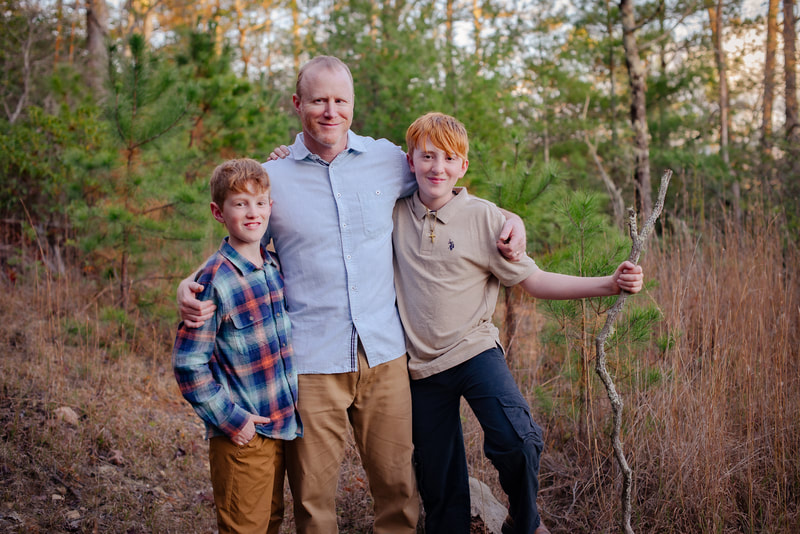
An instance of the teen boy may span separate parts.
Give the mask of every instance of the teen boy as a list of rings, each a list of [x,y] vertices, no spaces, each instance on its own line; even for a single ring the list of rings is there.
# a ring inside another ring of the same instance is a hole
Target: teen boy
[[[504,359],[497,329],[491,321],[501,283],[509,287],[518,284],[536,298],[567,299],[617,294],[622,290],[634,293],[642,288],[642,270],[626,261],[610,276],[591,279],[544,272],[528,257],[517,263],[508,262],[491,243],[504,221],[499,209],[489,202],[469,196],[465,188],[453,186],[467,172],[468,136],[463,124],[452,117],[438,113],[429,113],[416,120],[407,131],[408,162],[419,186],[414,196],[398,200],[394,212],[395,279],[399,311],[407,335],[413,412],[412,423],[418,485],[426,513],[427,534],[470,532],[470,507],[467,468],[459,412],[460,398],[464,395],[485,432],[484,452],[499,471],[499,480],[509,499],[510,511],[503,532],[526,534],[544,534],[548,531],[541,522],[537,508],[539,456],[543,447],[542,430],[533,422],[527,402],[518,389]]]
[[[283,441],[302,436],[302,425],[296,410],[297,396],[297,377],[293,369],[289,319],[285,308],[283,280],[275,260],[260,244],[271,214],[270,184],[268,174],[259,163],[250,159],[226,161],[214,170],[210,183],[213,202],[209,205],[214,218],[225,225],[229,233],[217,251],[198,272],[195,280],[204,286],[199,300],[211,300],[216,306],[216,313],[199,328],[189,328],[180,324],[173,351],[174,372],[182,393],[205,423],[209,447],[210,471],[220,533],[278,533],[283,513],[284,454]]]

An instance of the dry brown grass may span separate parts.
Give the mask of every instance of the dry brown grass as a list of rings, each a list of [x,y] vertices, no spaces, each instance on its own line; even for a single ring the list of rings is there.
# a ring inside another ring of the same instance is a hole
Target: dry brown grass
[[[660,343],[632,356],[611,357],[617,384],[625,401],[624,446],[635,473],[633,529],[640,532],[749,532],[787,533],[800,532],[800,420],[797,416],[800,405],[800,256],[795,243],[788,244],[775,221],[755,218],[742,230],[730,224],[723,229],[666,237],[653,244],[643,260],[647,279],[656,284],[630,301],[629,307],[654,303],[661,310]],[[579,416],[580,395],[575,382],[565,370],[564,353],[536,344],[536,328],[528,323],[515,370],[521,387],[528,392],[535,418],[545,427],[547,448],[542,459],[540,503],[547,526],[554,532],[619,532],[621,479],[608,440],[610,410],[605,393],[596,378],[591,386],[591,409]],[[481,459],[479,427],[467,413],[473,471],[500,492],[490,467]],[[539,317],[532,311],[527,322],[532,323]]]
[[[178,394],[169,367],[169,344],[165,333],[127,331],[128,326],[98,319],[101,312],[91,305],[85,313],[75,312],[91,302],[83,293],[87,287],[64,278],[50,283],[32,277],[32,272],[22,272],[15,286],[3,285],[7,305],[0,312],[0,343],[6,350],[0,364],[0,436],[0,484],[1,490],[0,531],[14,532],[213,532],[214,527],[201,428]],[[58,408],[71,408],[79,418],[73,424],[58,417]]]
[[[798,249],[783,245],[776,226],[762,219],[739,231],[732,226],[654,241],[643,259],[647,278],[656,284],[629,302],[633,306],[655,303],[664,317],[648,349],[630,355],[622,348],[608,355],[626,404],[623,434],[627,454],[635,473],[634,529],[640,532],[754,532],[787,533],[800,531],[800,426],[797,415],[800,404],[800,290]],[[15,268],[16,281],[0,277],[6,304],[0,311],[0,344],[6,349],[0,364],[0,532],[214,532],[215,526],[207,466],[207,451],[198,419],[179,395],[168,362],[174,328],[110,311],[88,282],[73,274],[54,281],[32,269]],[[617,532],[620,480],[607,439],[609,412],[606,395],[595,380],[590,386],[590,409],[580,410],[582,399],[562,349],[540,345],[538,334],[543,316],[529,300],[513,370],[546,434],[547,447],[542,460],[540,504],[544,518],[553,532]],[[370,532],[372,516],[367,484],[355,450],[350,446],[340,482],[340,527],[343,534]],[[482,435],[469,410],[463,412],[472,475],[488,483],[503,500],[494,469],[481,453]],[[56,414],[59,407],[70,407],[80,416],[76,425],[62,421]],[[289,493],[285,532],[293,532]]]

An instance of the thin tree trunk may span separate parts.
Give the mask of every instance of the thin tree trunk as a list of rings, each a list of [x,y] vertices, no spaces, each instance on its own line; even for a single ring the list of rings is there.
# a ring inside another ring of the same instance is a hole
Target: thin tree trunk
[[[457,93],[457,88],[456,69],[454,53],[454,21],[455,17],[454,8],[454,0],[446,0],[445,42],[445,48],[447,56],[445,65],[446,73],[446,93],[450,98],[450,102],[453,107],[457,116],[457,104],[458,100]]]
[[[519,290],[513,287],[505,287],[504,292],[504,326],[505,340],[504,338],[505,358],[510,367],[515,359],[515,352],[516,337],[519,318],[518,317],[518,296],[517,294]]]
[[[473,20],[475,48],[475,55],[479,60],[483,60],[483,54],[481,37],[482,25],[482,9],[480,0],[473,0],[472,10]]]
[[[783,0],[784,19],[783,30],[784,43],[785,87],[785,137],[790,151],[797,155],[797,145],[800,140],[800,125],[798,125],[797,66],[796,37],[794,14],[794,0]]]
[[[712,32],[712,40],[714,48],[714,54],[719,78],[718,91],[720,146],[720,154],[724,164],[726,173],[730,173],[729,136],[729,91],[727,73],[726,57],[724,52],[722,35],[723,27],[722,21],[723,17],[723,0],[717,0],[716,5],[708,4],[707,8]],[[736,176],[732,176],[731,194],[735,220],[741,223],[741,193],[739,183]]]
[[[55,35],[56,39],[54,47],[54,66],[58,64],[59,60],[59,56],[62,44],[63,35],[63,0],[58,0],[56,4],[56,26]]]
[[[729,154],[729,93],[728,89],[726,60],[722,45],[722,0],[718,0],[716,5],[709,5],[707,9],[709,16],[712,33],[712,38],[714,49],[714,55],[719,77],[718,100],[720,119],[720,154],[727,167],[730,163]]]
[[[300,68],[301,40],[299,14],[299,9],[297,0],[291,0],[290,3],[293,24],[292,27],[292,49],[295,72],[298,72]]]
[[[766,21],[767,31],[765,50],[764,77],[764,90],[762,114],[761,137],[761,146],[766,154],[770,151],[772,144],[772,117],[774,101],[775,85],[775,70],[777,43],[777,34],[778,30],[777,17],[779,4],[779,0],[769,0],[768,12]]]
[[[612,14],[609,0],[606,0],[606,28],[609,40],[608,55],[609,83],[610,89],[609,100],[610,98],[609,110],[612,139],[612,146],[618,146],[616,119],[616,70],[614,49],[613,42],[613,30],[614,28]]]
[[[105,96],[105,84],[108,56],[106,45],[108,22],[108,10],[104,0],[87,0],[87,37],[88,65],[87,82],[96,95]]]
[[[651,180],[649,157],[649,134],[646,117],[646,71],[640,57],[635,34],[636,24],[632,0],[620,0],[620,8],[623,30],[623,42],[631,92],[630,118],[634,133],[635,174],[637,205],[641,216],[646,219],[652,211]]]

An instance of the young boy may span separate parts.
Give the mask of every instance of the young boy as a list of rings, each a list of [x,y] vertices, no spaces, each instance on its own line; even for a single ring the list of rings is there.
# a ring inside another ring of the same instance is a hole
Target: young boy
[[[547,534],[537,510],[539,456],[543,447],[542,431],[531,419],[529,406],[516,385],[504,359],[497,328],[491,322],[501,282],[505,286],[519,285],[536,298],[565,299],[611,295],[623,290],[635,293],[642,288],[642,268],[625,261],[612,276],[592,278],[573,277],[541,271],[527,255],[518,262],[505,261],[492,243],[504,221],[496,205],[468,195],[466,188],[453,186],[467,171],[468,138],[465,127],[453,117],[433,112],[418,118],[407,130],[408,161],[419,185],[415,195],[399,200],[395,206],[393,239],[398,306],[406,333],[411,381],[413,434],[418,485],[426,513],[427,534],[470,532],[470,505],[467,468],[459,412],[461,395],[465,397],[485,431],[484,452],[499,471],[500,482],[509,499],[510,511],[503,532],[525,534]]]
[[[198,328],[189,328],[180,323],[173,351],[174,372],[182,394],[205,423],[209,449],[210,471],[220,533],[278,533],[282,519],[284,470],[283,441],[302,436],[302,426],[297,411],[297,377],[293,369],[289,319],[284,306],[284,284],[275,259],[260,245],[271,213],[269,177],[260,164],[250,159],[226,161],[214,170],[210,183],[212,199],[210,206],[214,218],[225,225],[229,233],[218,250],[197,273],[196,281],[204,286],[199,300],[212,300],[216,306],[215,316]]]

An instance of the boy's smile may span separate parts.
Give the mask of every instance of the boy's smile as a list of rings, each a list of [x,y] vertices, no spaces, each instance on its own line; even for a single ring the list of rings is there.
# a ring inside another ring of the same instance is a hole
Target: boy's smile
[[[237,250],[241,247],[258,246],[266,230],[270,215],[272,202],[268,191],[254,193],[251,185],[247,192],[231,192],[224,201],[222,208],[212,201],[211,206],[212,213],[217,220],[225,225],[229,233],[229,244]]]
[[[453,188],[458,180],[464,176],[468,167],[468,161],[454,154],[450,154],[434,145],[427,137],[413,153],[407,156],[410,168],[415,174],[419,190],[419,197],[423,204],[431,210],[437,210],[446,204],[452,197]]]

